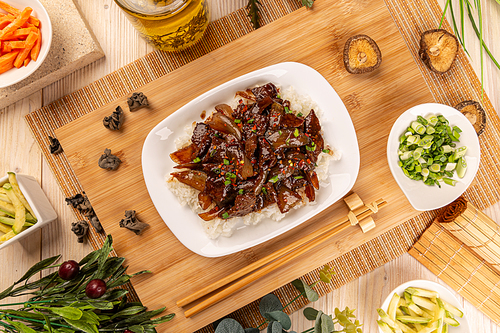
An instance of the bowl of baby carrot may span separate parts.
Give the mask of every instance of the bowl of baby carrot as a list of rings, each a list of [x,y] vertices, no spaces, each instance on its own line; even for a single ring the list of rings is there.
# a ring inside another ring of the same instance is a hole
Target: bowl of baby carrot
[[[4,88],[21,81],[29,76],[38,69],[46,57],[49,51],[52,39],[52,26],[48,13],[40,2],[36,0],[0,0],[0,88]]]

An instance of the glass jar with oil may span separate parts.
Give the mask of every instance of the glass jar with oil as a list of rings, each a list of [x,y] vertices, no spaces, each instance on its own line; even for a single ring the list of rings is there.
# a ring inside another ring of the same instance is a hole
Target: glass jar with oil
[[[170,51],[182,50],[196,43],[202,36],[209,22],[209,12],[206,0],[114,0],[117,5],[125,11],[127,17],[134,27],[138,30],[142,37],[156,48],[161,50]]]

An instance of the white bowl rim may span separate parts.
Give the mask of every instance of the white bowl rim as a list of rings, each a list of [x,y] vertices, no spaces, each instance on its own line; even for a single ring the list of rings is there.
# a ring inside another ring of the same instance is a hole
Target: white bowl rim
[[[42,3],[38,0],[28,0],[31,2],[37,3],[39,6],[36,13],[35,17],[40,18],[40,13],[37,12],[40,11],[47,17],[47,22],[43,22],[43,25],[48,27],[49,33],[43,35],[42,43],[47,43],[47,51],[43,53],[41,51],[37,60],[38,61],[34,61],[34,66],[28,71],[22,75],[17,78],[6,83],[0,83],[0,88],[6,88],[19,82],[25,79],[33,74],[41,65],[44,61],[50,51],[52,40],[52,36],[53,34],[51,20],[49,15]],[[2,0],[12,5],[13,0]],[[33,8],[34,12],[36,10]]]

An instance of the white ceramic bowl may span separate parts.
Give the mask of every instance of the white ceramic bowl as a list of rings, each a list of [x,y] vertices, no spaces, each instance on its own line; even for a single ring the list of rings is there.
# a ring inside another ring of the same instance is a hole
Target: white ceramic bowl
[[[411,204],[416,210],[423,211],[431,210],[440,208],[452,202],[462,194],[469,186],[473,180],[479,167],[480,161],[480,149],[478,137],[472,125],[462,113],[455,109],[447,105],[432,103],[428,103],[415,106],[406,111],[397,119],[392,128],[388,139],[387,148],[387,157],[389,166],[392,174],[401,189]],[[441,188],[435,185],[431,186],[426,185],[421,181],[416,181],[406,177],[398,163],[399,159],[398,153],[399,143],[399,137],[405,133],[406,129],[419,115],[424,117],[430,113],[443,116],[448,119],[451,126],[458,126],[462,131],[457,147],[463,146],[467,146],[467,152],[465,156],[467,164],[467,169],[464,178],[460,179],[455,173],[453,179],[457,181],[456,185],[452,186],[442,183]]]
[[[37,0],[1,0],[4,2],[22,11],[25,7],[29,7],[33,9],[32,15],[40,20],[41,24],[42,43],[39,55],[36,61],[31,61],[26,67],[22,66],[20,69],[13,68],[4,73],[0,74],[0,88],[4,88],[19,82],[29,76],[38,69],[43,62],[49,52],[52,39],[52,27],[49,15],[41,3]],[[0,12],[5,13],[1,8]]]
[[[409,287],[415,287],[435,291],[439,293],[441,299],[454,306],[461,310],[464,314],[463,318],[454,317],[460,324],[459,326],[455,327],[449,327],[449,333],[470,333],[471,329],[467,319],[467,315],[464,310],[461,304],[449,289],[438,283],[426,280],[414,280],[403,283],[391,291],[381,306],[381,308],[386,312],[393,294],[395,293],[403,297],[404,290]],[[380,328],[378,332],[383,333]]]
[[[15,174],[21,191],[36,215],[37,223],[17,235],[11,239],[0,245],[0,249],[9,245],[33,233],[37,230],[51,222],[57,219],[57,215],[44,193],[36,179],[31,176],[20,174]],[[8,181],[8,175],[0,179],[0,187]]]

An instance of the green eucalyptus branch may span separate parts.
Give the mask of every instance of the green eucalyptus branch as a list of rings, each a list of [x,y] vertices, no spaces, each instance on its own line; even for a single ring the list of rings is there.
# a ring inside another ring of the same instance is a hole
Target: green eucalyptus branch
[[[225,318],[216,324],[215,333],[259,333],[262,326],[269,323],[268,332],[286,332],[290,329],[292,324],[289,316],[284,312],[285,308],[292,304],[300,298],[305,297],[308,301],[313,302],[319,299],[319,295],[312,289],[320,282],[331,283],[334,272],[326,265],[320,271],[320,279],[309,285],[305,282],[299,279],[293,281],[292,285],[301,293],[283,306],[278,298],[273,294],[268,294],[261,299],[259,306],[259,310],[261,314],[265,319],[257,328],[248,328],[244,330],[242,326],[235,320],[231,318]],[[303,333],[339,333],[343,332],[348,333],[362,333],[361,325],[353,314],[354,310],[350,310],[347,306],[342,312],[336,307],[334,315],[326,315],[322,311],[307,307],[304,311],[304,315],[307,319],[316,321],[313,327],[302,332]],[[335,325],[341,325],[341,330],[335,330]],[[288,333],[297,333],[294,331],[288,331]]]
[[[165,308],[151,311],[137,302],[128,302],[127,297],[128,291],[122,288],[134,276],[151,272],[143,271],[131,275],[125,274],[126,267],[123,267],[124,258],[108,256],[112,250],[112,237],[108,236],[102,248],[90,253],[78,263],[73,262],[78,268],[72,276],[61,275],[61,269],[35,281],[28,281],[35,275],[43,270],[61,266],[53,264],[61,257],[56,256],[42,260],[29,269],[18,281],[0,293],[0,299],[25,295],[31,295],[30,301],[5,304],[1,307],[17,305],[23,306],[17,310],[7,309],[0,309],[0,324],[6,332],[30,333],[35,332],[83,332],[88,333],[111,332],[123,332],[127,330],[138,333],[154,333],[157,325],[171,320],[175,314],[170,314],[155,318],[163,312]],[[105,287],[95,291],[88,288],[93,283]]]

